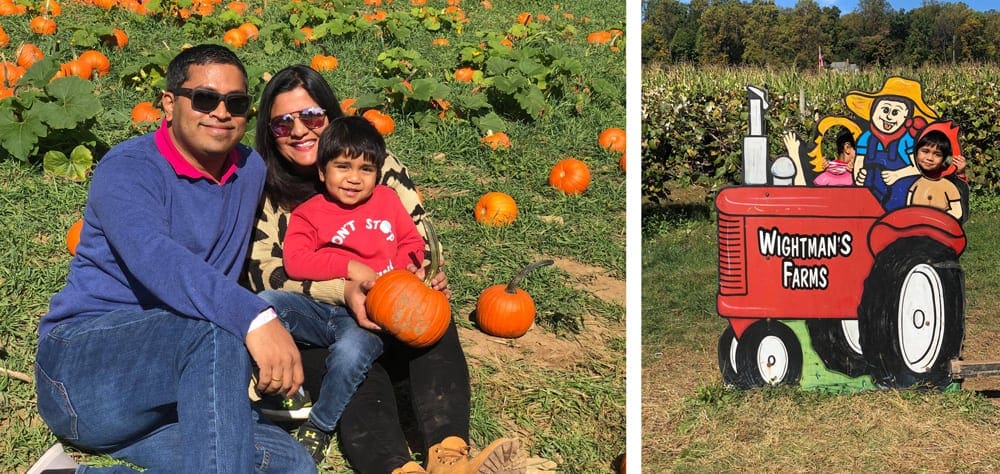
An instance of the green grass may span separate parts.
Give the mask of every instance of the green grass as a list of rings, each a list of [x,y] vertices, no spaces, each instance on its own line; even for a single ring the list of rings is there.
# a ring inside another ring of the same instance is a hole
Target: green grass
[[[455,44],[478,40],[478,33],[509,28],[518,12],[547,13],[553,20],[546,28],[563,33],[539,35],[537,41],[562,43],[569,54],[583,61],[582,82],[601,76],[622,92],[613,99],[591,97],[578,111],[575,97],[552,97],[553,111],[535,122],[509,117],[507,131],[515,144],[509,152],[491,152],[479,144],[481,133],[468,119],[448,122],[435,129],[417,129],[411,116],[392,109],[397,131],[386,138],[389,146],[405,162],[424,197],[445,248],[446,269],[453,292],[453,313],[465,336],[477,331],[469,318],[479,293],[489,285],[506,282],[524,265],[540,258],[555,258],[590,267],[623,285],[625,270],[625,175],[617,168],[618,157],[597,148],[596,135],[607,126],[625,126],[624,54],[585,44],[588,32],[624,25],[624,5],[588,0],[565,4],[556,12],[551,1],[496,2],[491,11],[470,0],[464,6],[471,18],[460,36],[456,31],[415,31],[403,46],[418,50],[442,68],[432,74],[443,79],[458,50],[431,50],[430,38],[446,36]],[[472,439],[480,447],[496,436],[515,435],[524,440],[532,455],[560,461],[560,472],[600,472],[610,470],[611,461],[624,450],[625,305],[598,298],[568,265],[538,269],[521,284],[538,305],[538,325],[529,333],[544,342],[536,348],[515,340],[504,357],[469,356],[473,392]],[[32,374],[39,318],[46,312],[49,298],[63,286],[69,260],[64,241],[66,229],[81,215],[89,182],[75,183],[43,175],[37,160],[24,164],[0,152],[0,300],[0,368]],[[10,58],[20,42],[35,42],[50,56],[65,62],[84,49],[71,45],[72,25],[114,24],[129,33],[131,43],[122,51],[103,50],[113,62],[111,75],[93,80],[104,108],[92,131],[108,146],[142,133],[129,122],[129,111],[135,103],[157,97],[147,83],[136,84],[120,72],[149,62],[149,53],[201,40],[184,36],[175,22],[157,18],[140,18],[117,9],[108,12],[65,2],[57,36],[41,38],[27,30],[28,17],[0,17],[0,23],[12,38],[5,57]],[[286,47],[280,55],[266,54],[261,43],[253,42],[237,52],[250,69],[273,72],[324,51],[339,57],[340,68],[324,74],[341,98],[380,92],[373,85],[376,53],[397,44],[394,40],[373,30],[340,39],[330,38],[298,48]],[[55,440],[37,415],[33,385],[0,374],[0,468],[0,472],[23,471]],[[482,194],[494,190],[508,192],[519,202],[519,219],[509,228],[487,228],[474,222],[472,208]],[[555,162],[571,155],[590,164],[592,186],[581,196],[564,196],[547,185],[548,171]],[[330,473],[348,471],[335,448],[322,468]],[[270,2],[262,17],[270,23],[288,20],[277,7],[285,2]],[[109,459],[72,453],[92,464],[108,464]],[[397,0],[386,9],[409,9],[409,2]],[[572,347],[576,348],[557,355],[547,346]],[[446,2],[430,0],[430,7],[442,9]],[[551,365],[541,358],[566,358]],[[464,86],[449,84],[457,92]]]
[[[1000,427],[1000,403],[996,398],[998,378],[968,379],[961,390],[943,393],[908,391],[863,391],[839,395],[821,390],[807,391],[784,387],[744,391],[723,387],[717,363],[717,340],[726,323],[714,310],[717,287],[716,226],[705,202],[699,198],[674,202],[670,206],[645,209],[643,244],[643,463],[645,472],[992,472],[1000,468],[1000,445],[994,435]],[[1000,222],[1000,198],[973,196],[970,220],[964,225],[970,244],[960,260],[966,274],[967,313],[964,358],[968,360],[996,360],[995,342],[1000,329],[1000,317],[994,309],[1000,290],[996,285],[1000,244],[996,231]]]

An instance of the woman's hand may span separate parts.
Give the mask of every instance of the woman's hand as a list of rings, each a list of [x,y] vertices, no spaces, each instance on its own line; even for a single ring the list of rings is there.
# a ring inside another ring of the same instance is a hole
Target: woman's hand
[[[365,305],[366,297],[367,293],[374,284],[374,281],[360,281],[346,280],[344,284],[344,297],[346,305],[353,314],[360,327],[374,331],[382,331],[382,328],[379,326],[368,317]]]

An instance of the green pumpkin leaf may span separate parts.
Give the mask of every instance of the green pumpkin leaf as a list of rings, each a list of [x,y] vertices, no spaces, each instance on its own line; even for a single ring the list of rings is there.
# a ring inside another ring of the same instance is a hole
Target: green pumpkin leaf
[[[12,155],[22,161],[27,161],[34,150],[40,138],[47,137],[48,129],[37,116],[26,115],[19,121],[9,109],[0,109],[0,146]]]
[[[61,129],[71,129],[76,127],[78,123],[94,117],[102,110],[102,105],[98,97],[93,94],[93,82],[74,77],[65,77],[54,80],[46,89],[49,95],[55,99],[55,103],[60,107],[60,112],[50,117],[46,117],[47,121],[52,128]]]
[[[65,154],[59,151],[53,150],[49,151],[44,155],[43,162],[43,167],[46,172],[53,175],[65,177],[77,181],[83,181],[86,177],[87,172],[91,167],[93,163],[93,156],[91,151],[86,147],[82,145],[78,145],[71,152],[70,156],[67,158]]]

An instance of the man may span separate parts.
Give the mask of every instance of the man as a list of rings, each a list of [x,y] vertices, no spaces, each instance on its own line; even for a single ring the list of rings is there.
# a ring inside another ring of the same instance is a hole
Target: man
[[[238,284],[266,171],[258,153],[238,143],[244,135],[250,104],[245,67],[231,51],[218,45],[199,45],[183,51],[169,63],[162,101],[166,118],[158,131],[115,145],[95,169],[84,214],[84,229],[65,287],[51,299],[50,312],[42,318],[36,368],[39,413],[59,439],[86,451],[104,453],[156,472],[315,472],[315,465],[306,451],[283,430],[260,420],[251,407],[247,392],[252,360],[259,368],[258,391],[294,395],[303,379],[299,353],[291,337],[266,302]]]

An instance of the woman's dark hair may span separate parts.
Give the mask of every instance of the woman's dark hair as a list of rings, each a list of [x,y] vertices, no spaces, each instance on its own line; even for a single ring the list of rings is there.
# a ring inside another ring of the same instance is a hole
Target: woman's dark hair
[[[378,171],[376,177],[376,182],[381,181],[381,170],[384,164],[386,156],[386,147],[383,137],[374,126],[367,119],[357,116],[344,116],[331,121],[320,137],[316,167],[325,167],[327,163],[342,155],[351,159],[362,157],[365,161],[374,165]]]
[[[263,91],[257,115],[255,147],[263,158],[267,169],[264,191],[265,196],[269,198],[277,205],[286,209],[292,209],[319,191],[320,182],[314,168],[304,170],[288,160],[278,151],[276,139],[270,129],[269,123],[275,98],[282,93],[288,92],[300,87],[304,89],[317,105],[325,110],[329,122],[342,116],[338,98],[322,76],[308,66],[300,64],[287,67],[274,75],[268,82]]]
[[[913,150],[918,150],[922,147],[928,145],[932,146],[941,151],[942,155],[946,159],[951,156],[952,152],[951,142],[948,136],[944,133],[938,130],[932,130],[921,136],[915,145]]]
[[[166,75],[166,90],[174,91],[181,87],[189,78],[189,67],[193,65],[222,64],[229,64],[238,67],[242,74],[244,89],[248,83],[246,70],[240,59],[229,49],[223,46],[211,44],[201,44],[183,50],[172,59],[168,65]]]
[[[857,147],[852,132],[848,131],[844,131],[839,134],[836,139],[836,143],[837,151],[838,155],[843,153],[844,147],[848,144],[855,148]]]

